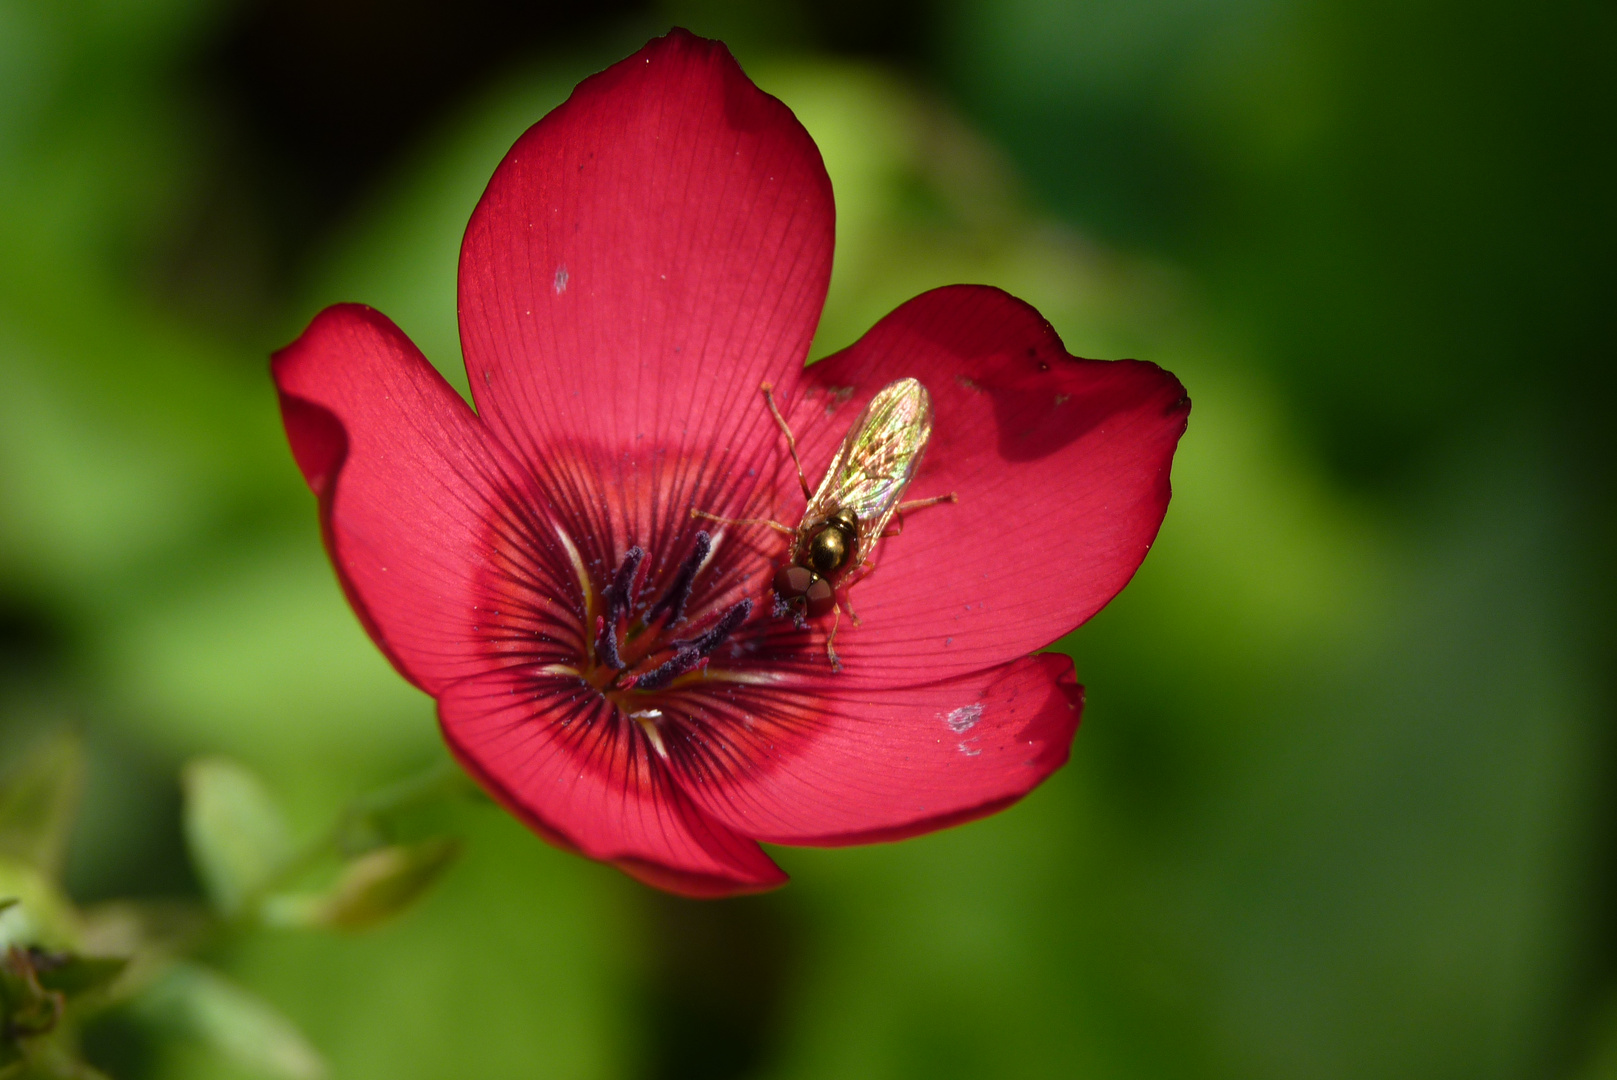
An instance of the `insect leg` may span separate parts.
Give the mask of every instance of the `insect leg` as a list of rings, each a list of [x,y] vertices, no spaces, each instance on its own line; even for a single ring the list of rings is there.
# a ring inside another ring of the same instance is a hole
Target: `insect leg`
[[[795,530],[783,524],[770,519],[752,518],[728,518],[701,511],[693,508],[690,512],[691,518],[709,520],[722,524],[739,525],[762,525],[787,535],[794,535]]]
[[[828,635],[826,645],[827,653],[833,672],[841,671],[842,665],[834,649],[834,641],[839,627],[841,607],[837,606],[833,608],[834,615],[832,627]]]
[[[806,499],[812,499],[812,490],[805,477],[798,454],[795,437],[775,403],[772,383],[765,381],[760,384],[760,388],[764,394],[769,410],[786,438],[789,450],[795,466],[800,483]]]
[[[862,621],[851,605],[851,588],[875,570],[875,563],[863,562],[849,573],[842,587],[841,605],[845,606],[852,622],[856,627],[862,625]]]
[[[907,510],[914,510],[946,502],[951,503],[958,503],[958,494],[952,492],[946,495],[902,503],[896,508],[895,513],[899,528],[893,531],[885,531],[881,538],[895,537],[901,535],[903,530],[903,512]]]
[[[902,503],[897,507],[898,512],[918,509],[947,502],[956,504],[959,500],[958,494],[953,491],[945,495],[910,501]]]

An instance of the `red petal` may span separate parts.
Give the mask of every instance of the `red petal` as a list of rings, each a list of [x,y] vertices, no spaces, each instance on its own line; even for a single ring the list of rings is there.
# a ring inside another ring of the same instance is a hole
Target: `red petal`
[[[373,639],[406,678],[429,693],[490,665],[471,632],[476,570],[491,559],[488,522],[508,467],[472,411],[386,316],[360,305],[340,305],[323,311],[298,340],[274,356],[272,369],[293,454],[320,503],[324,537],[345,592]]]
[[[681,786],[708,815],[740,833],[771,842],[828,846],[899,839],[985,816],[1017,801],[1064,763],[1082,710],[1082,689],[1075,682],[1070,658],[1046,653],[980,673],[922,687],[865,691],[836,690],[817,700],[800,692],[750,695],[746,718],[709,712],[713,725],[686,729],[692,733],[669,744],[670,761]]]
[[[935,412],[934,432],[907,500],[956,492],[960,501],[905,514],[900,537],[888,536],[874,552],[872,572],[848,596],[863,624],[843,618],[836,644],[850,680],[925,682],[1003,663],[1038,649],[1091,617],[1129,581],[1156,536],[1170,497],[1170,464],[1191,407],[1179,380],[1151,363],[1073,359],[1048,323],[1032,307],[995,288],[958,285],[925,293],[894,311],[851,347],[811,367],[792,414],[812,477],[823,470],[852,420],[875,391],[898,377],[915,376],[930,390]]]
[[[439,697],[439,714],[446,740],[463,765],[513,813],[558,845],[614,864],[651,885],[692,896],[717,896],[757,891],[781,885],[787,877],[758,846],[707,817],[683,795],[639,728],[575,680],[537,679],[507,670],[455,684]]]
[[[527,132],[502,162],[471,219],[462,249],[459,294],[463,348],[479,415],[542,476],[546,458],[561,446],[610,447],[623,472],[661,465],[655,456],[693,450],[708,456],[766,443],[775,431],[757,396],[760,379],[795,385],[819,316],[829,277],[835,223],[831,189],[819,153],[790,110],[749,82],[723,45],[676,31],[580,85],[568,101]]]

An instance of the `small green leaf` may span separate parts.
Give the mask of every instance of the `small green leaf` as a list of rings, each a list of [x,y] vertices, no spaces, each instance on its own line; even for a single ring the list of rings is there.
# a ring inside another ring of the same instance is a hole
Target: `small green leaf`
[[[337,882],[325,894],[280,896],[272,898],[264,908],[265,921],[284,926],[317,926],[350,931],[367,929],[402,913],[425,893],[459,854],[459,842],[449,838],[438,838],[411,845],[392,845],[372,850],[348,863]]]
[[[37,979],[44,989],[61,993],[69,999],[106,987],[128,966],[128,960],[120,958],[90,957],[69,954],[53,966],[38,968]]]
[[[70,833],[82,793],[85,767],[82,740],[76,735],[65,731],[42,741],[0,781],[0,857],[26,862],[53,878],[59,877]]]
[[[185,794],[184,826],[192,858],[214,904],[226,915],[236,914],[245,900],[287,862],[291,854],[290,833],[283,816],[260,780],[244,767],[223,757],[195,759],[184,768],[182,778]]]
[[[147,1020],[203,1042],[234,1063],[265,1076],[295,1080],[320,1080],[327,1072],[322,1057],[289,1019],[257,996],[208,969],[188,962],[176,962],[135,1001],[135,1011]]]
[[[365,929],[398,915],[420,898],[458,856],[461,846],[453,838],[437,838],[420,843],[388,846],[371,851],[350,862],[324,905],[322,920],[325,925],[344,930]]]
[[[0,857],[0,919],[0,952],[10,945],[70,950],[76,948],[81,928],[77,912],[58,886],[39,868],[30,862]]]

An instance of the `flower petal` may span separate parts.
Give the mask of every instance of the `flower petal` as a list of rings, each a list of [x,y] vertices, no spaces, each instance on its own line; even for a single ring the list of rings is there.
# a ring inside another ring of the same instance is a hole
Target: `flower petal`
[[[756,844],[707,817],[680,791],[643,731],[575,679],[570,693],[561,680],[533,677],[507,669],[450,686],[439,698],[439,717],[448,744],[464,766],[513,813],[558,845],[610,863],[657,887],[692,896],[722,896],[773,888],[786,880],[786,876]]]
[[[811,367],[791,413],[812,479],[823,469],[855,416],[874,393],[893,379],[913,375],[928,388],[934,405],[934,433],[906,499],[957,493],[959,501],[904,514],[901,537],[889,535],[873,553],[870,572],[848,594],[861,625],[843,617],[836,645],[850,681],[925,682],[1006,662],[1046,645],[1091,617],[1128,582],[1153,542],[1169,502],[1171,461],[1191,407],[1179,380],[1151,363],[1071,358],[1052,328],[1032,307],[997,289],[957,285],[927,293],[896,309],[851,347]]]
[[[718,454],[767,444],[774,431],[767,413],[735,404],[755,401],[760,379],[791,385],[799,377],[826,293],[835,228],[831,189],[818,151],[790,110],[749,82],[723,45],[677,30],[580,85],[569,100],[525,133],[502,162],[471,219],[462,249],[459,294],[463,348],[479,415],[542,478],[547,458],[559,448],[593,444],[624,451],[615,469],[660,467],[655,455]]]
[[[667,742],[671,767],[681,786],[704,812],[739,833],[770,842],[831,846],[899,839],[985,816],[1017,801],[1066,761],[1084,702],[1069,657],[1045,653],[990,670],[922,687],[868,690],[834,689],[841,680],[828,676],[821,696],[795,691],[714,697],[692,709],[702,717]]]
[[[471,633],[477,568],[490,562],[489,525],[512,468],[469,407],[385,316],[360,305],[341,305],[323,311],[299,339],[275,355],[272,369],[293,454],[319,501],[325,541],[346,594],[372,638],[407,679],[429,693],[488,666],[485,650]]]

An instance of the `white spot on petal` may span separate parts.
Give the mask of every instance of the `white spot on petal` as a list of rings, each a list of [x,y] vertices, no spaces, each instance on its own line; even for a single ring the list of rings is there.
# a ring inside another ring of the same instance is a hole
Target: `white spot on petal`
[[[964,734],[979,722],[983,713],[983,706],[979,702],[953,709],[944,719],[946,723],[955,734]]]
[[[557,296],[562,295],[566,290],[569,279],[567,268],[563,265],[557,268],[554,278],[554,291]]]

